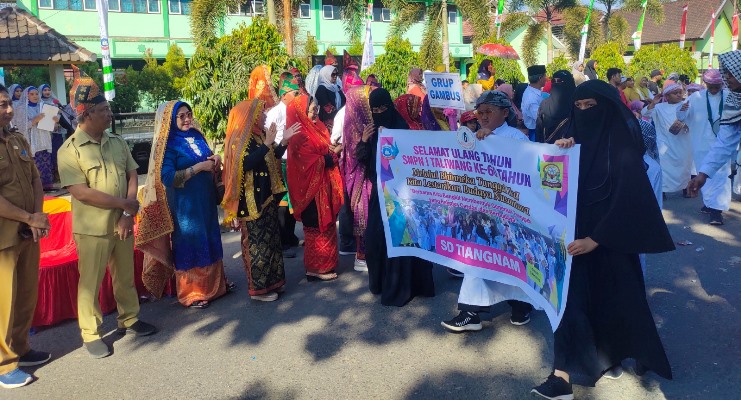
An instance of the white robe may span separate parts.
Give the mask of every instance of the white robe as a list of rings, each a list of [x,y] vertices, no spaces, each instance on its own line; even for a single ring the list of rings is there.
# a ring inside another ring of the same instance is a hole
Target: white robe
[[[715,95],[711,95],[706,89],[695,93],[688,98],[689,109],[685,111],[677,110],[677,119],[685,122],[689,128],[695,165],[700,165],[718,136],[713,131],[709,119],[717,120],[719,116],[719,108],[721,96],[725,96],[725,90]],[[729,179],[730,171],[730,158],[715,174],[710,176],[701,190],[704,206],[726,212],[730,207],[731,197],[731,187]],[[712,115],[708,116],[708,99]]]
[[[673,134],[668,130],[676,120],[676,111],[683,104],[681,102],[676,104],[659,103],[651,111],[646,106],[642,111],[642,115],[653,120],[657,134],[657,144],[662,172],[662,192],[675,192],[686,189],[691,177],[693,166],[691,137],[688,133]]]

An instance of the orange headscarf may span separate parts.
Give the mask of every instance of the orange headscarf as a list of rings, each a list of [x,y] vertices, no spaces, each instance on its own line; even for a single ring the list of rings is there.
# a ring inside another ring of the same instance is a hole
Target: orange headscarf
[[[237,216],[240,198],[243,193],[250,193],[254,188],[254,180],[253,171],[243,172],[242,161],[247,154],[251,141],[262,144],[264,139],[261,128],[257,122],[264,109],[264,103],[259,100],[244,100],[236,105],[229,113],[224,148],[224,165],[223,176],[225,187],[225,193],[222,205],[225,212],[224,223],[227,224]],[[272,147],[265,156],[265,161],[267,165],[271,180],[271,187],[273,194],[284,193],[286,189],[282,182],[280,170]],[[253,198],[246,196],[248,215],[247,219],[252,220],[259,218],[260,214]]]
[[[319,120],[313,121],[308,118],[306,111],[309,98],[305,95],[300,95],[287,107],[286,126],[292,126],[295,122],[301,125],[300,132],[290,140],[288,147],[287,181],[290,188],[289,194],[296,219],[301,221],[301,213],[314,199],[318,211],[319,229],[323,232],[330,228],[334,229],[336,218],[344,202],[342,181],[336,158],[334,167],[326,168],[325,155],[329,154],[330,135],[325,125]]]
[[[265,104],[265,109],[268,110],[274,107],[278,102],[277,96],[272,87],[272,84],[270,67],[266,65],[260,65],[253,70],[250,75],[248,98],[262,100]]]

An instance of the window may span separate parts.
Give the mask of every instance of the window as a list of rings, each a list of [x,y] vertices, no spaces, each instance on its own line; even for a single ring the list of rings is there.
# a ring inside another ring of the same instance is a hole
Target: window
[[[83,11],[83,5],[82,0],[52,0],[53,8],[58,10],[62,10]]]
[[[261,15],[265,14],[264,5],[265,4],[261,1],[253,1],[252,4],[252,14],[255,15]]]
[[[242,14],[241,10],[242,6],[241,4],[231,4],[231,2],[228,6],[227,13],[229,15],[235,15],[237,16]]]
[[[117,12],[138,13],[159,13],[159,0],[108,0],[109,11]],[[97,5],[96,0],[38,0],[39,8],[60,10],[83,11],[97,11]]]
[[[169,0],[169,10],[171,14],[182,14],[187,15],[191,14],[191,7],[192,5],[191,0]],[[134,0],[137,1],[143,1],[141,0]],[[145,1],[147,0],[142,0]]]
[[[331,5],[324,5],[322,6],[323,12],[323,18],[329,20],[334,19],[334,7]]]
[[[299,18],[307,19],[310,18],[310,4],[306,3],[301,3],[299,6]]]
[[[95,11],[97,9],[96,0],[84,0],[83,2],[83,6],[85,10]]]
[[[38,4],[39,8],[44,9],[49,9],[53,8],[52,0],[38,0]]]
[[[116,11],[116,12],[120,11],[120,5],[119,0],[108,0],[109,7],[109,11]]]
[[[228,14],[237,16],[238,15],[252,16],[253,15],[263,15],[265,11],[264,1],[246,0],[245,2],[239,5],[230,5],[228,9]],[[174,2],[175,0],[169,0]],[[185,0],[179,0],[182,2]]]
[[[457,12],[448,12],[448,23],[451,24],[456,24],[457,22]]]
[[[381,11],[381,17],[382,21],[387,22],[391,21],[391,14],[390,9],[386,8],[382,8]]]

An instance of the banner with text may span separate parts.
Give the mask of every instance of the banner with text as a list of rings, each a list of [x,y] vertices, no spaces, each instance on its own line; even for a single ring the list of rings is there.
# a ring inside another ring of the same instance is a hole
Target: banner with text
[[[461,110],[465,110],[465,106],[462,85],[460,75],[453,73],[441,73],[425,72],[424,77],[425,85],[428,91],[428,97],[431,108],[449,108]]]
[[[557,328],[566,305],[571,259],[565,248],[574,238],[579,156],[579,146],[566,150],[550,145],[490,136],[481,142],[467,131],[449,132],[395,130],[384,129],[379,132],[378,171],[379,195],[389,257],[415,256],[459,270],[465,274],[519,287],[531,298],[533,303],[546,311],[553,329]]]

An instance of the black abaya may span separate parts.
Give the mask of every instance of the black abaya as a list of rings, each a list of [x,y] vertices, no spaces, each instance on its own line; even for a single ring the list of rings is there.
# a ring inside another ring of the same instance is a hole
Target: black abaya
[[[674,246],[643,167],[642,155],[643,149],[640,129],[618,97],[605,82],[589,81],[576,88],[575,99],[596,98],[598,105],[589,110],[574,111],[572,132],[576,142],[582,144],[577,208],[576,239],[591,237],[599,245],[593,252],[573,257],[567,305],[562,321],[555,333],[554,368],[569,373],[572,383],[593,386],[605,370],[617,365],[624,359],[633,358],[666,379],[672,379],[671,369],[653,319],[646,297],[644,281],[638,254],[671,251]]]
[[[381,303],[384,305],[402,307],[416,296],[434,297],[435,293],[431,262],[408,256],[389,258],[388,256],[381,211],[377,188],[376,155],[378,140],[378,131],[367,143],[359,142],[357,150],[358,161],[365,164],[366,177],[372,182],[372,189],[369,201],[368,219],[365,237],[366,260],[369,276],[369,288],[372,294],[381,294]],[[385,105],[389,108],[383,113],[373,115],[376,127],[383,126],[390,129],[408,129],[408,125],[394,107],[390,97],[385,89],[376,89],[370,94],[369,101],[371,107],[379,107]]]

